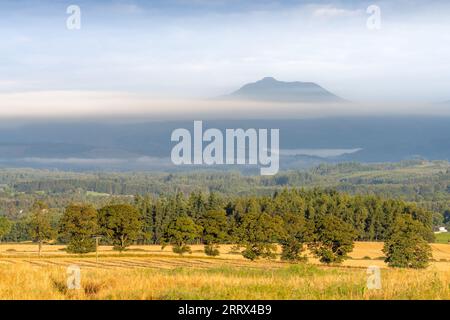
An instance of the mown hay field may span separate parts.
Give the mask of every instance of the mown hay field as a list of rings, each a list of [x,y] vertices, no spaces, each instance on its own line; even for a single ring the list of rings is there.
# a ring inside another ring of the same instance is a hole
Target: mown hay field
[[[344,262],[342,266],[322,266],[314,259],[310,258],[308,264],[291,264],[278,261],[248,261],[232,250],[232,246],[221,246],[221,257],[214,258],[206,257],[203,253],[203,246],[192,246],[193,254],[182,257],[172,254],[170,246],[163,250],[158,246],[134,246],[122,254],[113,251],[111,247],[101,247],[98,262],[93,254],[82,257],[65,253],[62,246],[51,245],[45,246],[42,257],[37,257],[37,246],[32,244],[0,245],[0,299],[450,299],[450,244],[433,244],[433,261],[426,270],[404,270],[387,268],[382,259],[382,243],[357,243],[350,259]],[[67,290],[67,268],[71,265],[78,265],[81,271],[81,290]],[[371,290],[367,288],[367,266],[381,266],[381,289]]]

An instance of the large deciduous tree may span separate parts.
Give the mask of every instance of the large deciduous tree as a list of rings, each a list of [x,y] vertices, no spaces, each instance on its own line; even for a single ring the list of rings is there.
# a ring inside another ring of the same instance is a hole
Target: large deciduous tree
[[[224,242],[228,240],[228,227],[227,218],[225,210],[221,209],[217,209],[215,210],[208,210],[200,220],[200,225],[203,227],[202,238],[205,244],[205,254],[211,256],[216,256],[220,254],[219,249],[219,244]]]
[[[251,200],[246,214],[243,215],[239,230],[239,236],[241,244],[243,244],[245,248],[241,255],[250,260],[255,260],[259,258],[264,258],[271,259],[275,258],[276,244],[281,236],[283,238],[283,220],[278,216],[272,216],[264,212],[261,212],[260,209],[255,201]]]
[[[199,237],[201,236],[202,227],[196,224],[190,217],[185,214],[182,214],[173,220],[168,226],[166,232],[164,236],[164,242],[172,245],[173,252],[181,255],[185,253],[190,253],[191,251],[189,244]]]
[[[30,236],[33,240],[33,241],[38,243],[38,255],[41,256],[42,246],[44,242],[52,239],[55,235],[55,230],[53,230],[51,223],[51,217],[49,209],[47,204],[41,201],[36,201],[31,208],[31,212],[29,226],[29,230]]]
[[[140,236],[142,228],[142,223],[139,211],[133,206],[129,204],[116,204],[110,205],[104,207],[99,210],[99,224],[101,232],[104,235],[113,243],[115,249],[121,251],[125,250],[130,245]]]
[[[353,250],[354,244],[354,240],[357,236],[357,233],[352,225],[348,224],[338,217],[331,215],[326,215],[318,220],[314,235],[314,239],[310,244],[310,249],[319,259],[323,263],[329,264],[334,263],[340,263],[348,257],[347,254]]]
[[[283,235],[280,239],[280,243],[282,247],[281,259],[283,260],[296,262],[301,261],[306,261],[307,259],[306,255],[302,255],[305,248],[305,244],[311,240],[313,231],[312,228],[312,223],[304,218],[304,216],[296,213],[288,213],[283,215],[284,229],[285,231]]]
[[[427,241],[424,238],[428,228],[419,221],[407,214],[403,214],[398,216],[391,228],[384,245],[383,252],[387,255],[385,260],[390,267],[412,268],[425,268],[428,264],[431,257],[431,248]]]
[[[70,205],[66,208],[60,223],[60,231],[64,238],[68,240],[68,244],[67,251],[71,253],[78,253],[82,254],[96,251],[96,245],[94,237],[98,232],[98,215],[96,209],[89,205]]]

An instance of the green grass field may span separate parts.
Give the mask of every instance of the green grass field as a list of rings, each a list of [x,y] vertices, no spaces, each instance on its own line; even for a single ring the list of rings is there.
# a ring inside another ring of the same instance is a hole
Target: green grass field
[[[446,232],[448,233],[443,233],[435,234],[435,239],[436,243],[450,243],[450,232]]]

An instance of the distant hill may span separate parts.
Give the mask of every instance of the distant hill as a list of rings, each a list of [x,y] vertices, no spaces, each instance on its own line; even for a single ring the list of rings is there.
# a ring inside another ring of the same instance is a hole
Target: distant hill
[[[256,82],[247,84],[242,87],[238,90],[221,98],[236,100],[265,101],[294,102],[334,103],[341,103],[346,101],[314,83],[310,82],[287,82],[279,81],[272,77],[267,77]]]

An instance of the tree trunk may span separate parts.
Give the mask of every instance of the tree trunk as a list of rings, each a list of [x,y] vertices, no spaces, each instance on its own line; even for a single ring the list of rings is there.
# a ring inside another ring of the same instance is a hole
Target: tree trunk
[[[124,249],[124,244],[125,240],[124,242],[124,236],[122,235],[120,239],[121,241],[121,247],[119,253],[120,251],[120,255],[122,252],[125,248]]]
[[[40,239],[38,242],[38,256],[41,257],[42,243],[42,242]]]

